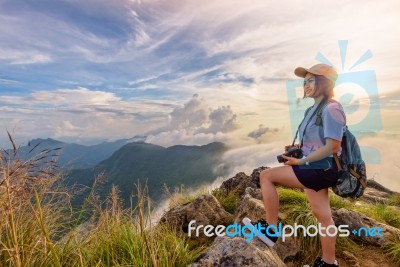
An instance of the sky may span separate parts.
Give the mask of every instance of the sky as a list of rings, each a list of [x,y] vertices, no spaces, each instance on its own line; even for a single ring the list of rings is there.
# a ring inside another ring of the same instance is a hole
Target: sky
[[[236,1],[150,0],[144,1],[122,0],[0,0],[0,145],[8,146],[7,131],[11,133],[16,143],[23,145],[33,138],[52,138],[67,142],[90,144],[143,135],[147,136],[147,142],[169,147],[176,144],[201,145],[216,141],[226,142],[232,149],[224,157],[237,165],[236,170],[249,172],[260,165],[274,165],[276,156],[286,144],[291,143],[295,129],[306,107],[312,104],[309,99],[302,99],[301,81],[292,72],[298,66],[308,67],[323,62],[335,67],[343,81],[335,90],[335,98],[344,104],[349,127],[357,133],[360,145],[374,148],[379,151],[379,162],[371,161],[367,168],[370,176],[392,188],[400,189],[400,165],[394,160],[399,150],[400,129],[398,121],[400,114],[400,31],[400,5],[399,1],[318,1]]]

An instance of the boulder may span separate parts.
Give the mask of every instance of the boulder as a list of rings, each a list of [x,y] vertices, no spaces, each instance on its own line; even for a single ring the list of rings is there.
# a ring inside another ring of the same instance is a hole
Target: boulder
[[[265,212],[264,205],[262,199],[261,189],[257,188],[253,188],[247,187],[244,195],[236,210],[235,217],[235,222],[240,224],[244,217],[249,217],[252,221],[256,221],[261,218],[265,218]],[[284,243],[280,237],[277,242],[273,248],[277,253],[282,260],[284,260],[290,256],[295,256],[299,251],[298,247],[294,238],[290,237],[285,239]],[[280,213],[279,218],[282,219],[284,215]]]
[[[268,167],[261,166],[261,167],[254,169],[250,177],[251,177],[251,182],[255,184],[256,186],[256,188],[260,188],[259,177],[260,177],[260,173],[264,170],[270,168]]]
[[[251,184],[250,177],[241,171],[240,173],[238,173],[233,177],[226,180],[221,184],[220,189],[221,193],[226,196],[230,193],[233,193],[240,197],[244,194],[245,189],[250,186],[251,187],[255,187],[256,185],[255,184]]]
[[[244,217],[248,217],[252,220],[257,220],[261,218],[265,218],[265,212],[264,205],[262,201],[261,190],[248,187],[247,189],[246,187],[245,193],[238,205],[236,209],[235,216],[235,222],[240,223]]]
[[[370,179],[368,180],[367,181],[367,188],[374,188],[378,190],[379,191],[387,193],[391,195],[391,194],[395,193],[395,192],[385,187],[374,180]]]
[[[213,266],[230,267],[251,266],[255,267],[260,266],[282,267],[286,266],[275,251],[264,244],[263,242],[256,238],[249,242],[248,242],[242,237],[230,237],[225,236],[221,237],[217,237],[208,251],[205,255],[189,266],[190,267],[204,267]]]
[[[253,170],[251,176],[249,176],[242,172],[237,173],[235,176],[224,181],[220,187],[220,191],[225,195],[230,194],[228,193],[233,192],[241,198],[244,194],[247,187],[254,188],[260,188],[259,177],[260,173],[264,170],[269,168],[263,166]]]
[[[350,238],[360,241],[364,243],[376,246],[382,246],[390,242],[394,242],[394,236],[400,236],[400,230],[394,227],[381,223],[358,212],[342,208],[340,209],[334,209],[333,207],[332,212],[333,217],[336,226],[343,225],[347,225],[349,226],[348,230],[350,231]],[[360,231],[358,230],[363,227],[367,230],[374,227],[381,229],[381,237],[378,232],[365,234],[367,233],[364,230]],[[359,231],[361,235],[351,232],[354,230]]]
[[[374,187],[367,187],[364,192],[363,196],[359,199],[373,204],[379,203],[380,204],[386,204],[391,194],[387,192],[383,191],[380,190]]]
[[[174,208],[168,211],[164,214],[160,220],[160,223],[168,225],[172,229],[173,229],[187,233],[188,231],[188,225],[190,221],[194,220],[196,221],[195,225],[211,225],[215,226],[220,225],[226,225],[230,224],[233,220],[233,216],[229,213],[224,210],[224,209],[215,197],[211,195],[202,195],[191,202]]]

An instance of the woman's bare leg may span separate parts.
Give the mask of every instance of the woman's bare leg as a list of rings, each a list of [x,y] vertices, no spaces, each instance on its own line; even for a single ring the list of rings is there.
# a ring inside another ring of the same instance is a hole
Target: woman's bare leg
[[[334,224],[332,217],[329,199],[328,193],[328,189],[322,189],[317,192],[311,189],[304,189],[310,203],[313,213],[322,227],[327,227]],[[325,234],[327,233],[323,231],[325,237],[320,235],[321,246],[322,250],[322,258],[326,263],[333,264],[335,260],[335,254],[336,236],[330,236]],[[332,231],[329,232],[332,233]]]
[[[279,199],[277,191],[275,186],[279,185],[292,188],[305,188],[298,180],[293,171],[292,166],[281,166],[279,167],[272,168],[264,170],[260,174],[260,183],[266,215],[266,220],[268,224],[277,226],[278,217],[279,205]]]

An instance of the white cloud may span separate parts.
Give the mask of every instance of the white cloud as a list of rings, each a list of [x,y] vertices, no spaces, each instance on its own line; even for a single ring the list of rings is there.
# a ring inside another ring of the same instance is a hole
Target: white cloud
[[[179,144],[194,145],[202,145],[217,141],[222,142],[227,142],[231,139],[228,134],[228,133],[240,128],[236,121],[236,116],[230,108],[231,107],[219,107],[214,110],[207,105],[206,101],[197,94],[194,94],[191,99],[181,107],[175,108],[170,114],[170,119],[167,125],[152,131],[148,136],[146,142],[157,144],[164,146],[170,146]]]
[[[179,129],[177,130],[184,129],[193,129],[202,125],[207,121],[207,116],[209,112],[207,107],[203,99],[201,99],[196,93],[191,100],[182,107],[178,107],[174,109],[170,115],[171,116],[170,125],[170,130]]]
[[[239,128],[239,126],[237,122],[236,121],[237,115],[233,113],[230,107],[231,106],[222,106],[224,107],[219,107],[215,110],[214,110],[209,114],[209,118],[210,124],[207,128],[201,128],[196,132],[203,133],[219,133],[217,132],[227,133],[235,130]]]
[[[250,175],[254,169],[263,166],[274,167],[283,165],[278,163],[276,156],[282,154],[284,151],[284,143],[279,141],[267,144],[251,145],[246,146],[232,149],[225,153],[223,157],[223,162],[229,166],[233,167],[229,176],[230,177],[234,175],[239,172],[244,172],[248,175]]]
[[[40,64],[49,63],[53,61],[51,55],[38,51],[33,50],[21,51],[13,49],[0,49],[0,60],[6,60],[10,62],[10,64],[15,65],[36,64]]]
[[[149,101],[137,100],[123,100],[112,93],[99,91],[92,91],[84,88],[76,89],[61,89],[50,91],[36,91],[27,96],[2,96],[0,100],[0,110],[2,114],[0,121],[0,130],[4,132],[0,136],[0,140],[6,140],[6,130],[12,131],[18,142],[23,143],[33,138],[42,137],[49,137],[65,141],[82,143],[95,140],[114,140],[120,138],[130,138],[138,134],[142,134],[165,123],[171,110],[178,105],[173,101],[153,100]]]
[[[383,131],[371,136],[364,137],[358,139],[360,146],[366,146],[374,148],[378,150],[380,154],[380,164],[372,164],[367,162],[367,178],[374,178],[378,182],[382,184],[390,189],[395,191],[400,192],[400,177],[398,174],[400,171],[400,165],[397,160],[400,149],[400,137],[398,134],[394,134]]]

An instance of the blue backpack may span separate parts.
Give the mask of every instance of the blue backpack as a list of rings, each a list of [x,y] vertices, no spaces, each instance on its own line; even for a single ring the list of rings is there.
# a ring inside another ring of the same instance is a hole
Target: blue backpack
[[[343,134],[341,145],[342,150],[340,158],[335,153],[334,158],[338,167],[339,177],[336,185],[331,188],[335,194],[344,198],[350,197],[355,199],[362,196],[367,185],[366,166],[361,154],[360,148],[354,135],[349,130],[347,126],[345,126],[345,130]],[[322,112],[328,103],[319,106],[316,112],[316,125],[321,126],[323,125],[322,118]]]

